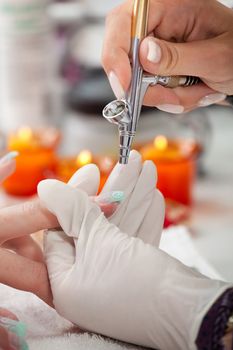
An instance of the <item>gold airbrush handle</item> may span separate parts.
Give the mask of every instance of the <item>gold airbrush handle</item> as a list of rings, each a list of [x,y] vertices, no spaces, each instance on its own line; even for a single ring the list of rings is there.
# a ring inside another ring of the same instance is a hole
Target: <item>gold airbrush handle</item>
[[[132,18],[132,22],[131,35],[132,39],[136,38],[140,40],[140,41],[147,36],[148,19],[149,11],[149,0],[135,0]]]

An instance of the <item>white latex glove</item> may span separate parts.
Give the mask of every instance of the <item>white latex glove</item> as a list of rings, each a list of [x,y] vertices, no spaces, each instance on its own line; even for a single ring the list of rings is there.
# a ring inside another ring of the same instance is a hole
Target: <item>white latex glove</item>
[[[157,177],[156,169],[152,162],[145,161],[143,165],[140,154],[136,151],[131,151],[128,165],[124,165],[116,164],[99,196],[101,199],[101,196],[114,191],[120,191],[124,192],[124,200],[117,208],[114,214],[108,218],[110,222],[115,224],[122,231],[131,236],[139,237],[147,243],[158,246],[162,231],[164,221],[165,209],[164,200],[160,192],[156,189]],[[94,196],[98,190],[99,184],[99,171],[97,167],[93,165],[87,165],[78,171],[70,180],[68,184],[83,190],[91,196]]]
[[[225,283],[210,280],[199,274],[192,271],[170,256],[149,244],[145,244],[141,239],[130,237],[113,224],[109,223],[100,210],[88,197],[84,192],[54,180],[47,180],[39,184],[38,195],[45,205],[57,218],[66,235],[66,240],[63,232],[49,232],[46,241],[46,257],[49,275],[56,309],[63,316],[84,329],[128,342],[163,350],[180,350],[195,349],[195,340],[202,320],[212,303],[230,286]]]

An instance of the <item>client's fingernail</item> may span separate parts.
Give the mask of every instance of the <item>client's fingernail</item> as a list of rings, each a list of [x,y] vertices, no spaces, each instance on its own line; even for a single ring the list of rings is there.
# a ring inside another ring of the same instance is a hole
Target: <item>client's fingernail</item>
[[[4,326],[7,329],[13,333],[20,337],[25,337],[26,331],[26,325],[22,322],[11,319],[4,317],[0,317],[0,324]]]
[[[159,63],[160,59],[161,61],[162,52],[160,47],[154,40],[150,39],[148,41],[148,49],[147,60],[153,63]]]
[[[109,81],[112,89],[117,99],[122,99],[125,95],[124,89],[123,88],[118,78],[114,72],[112,71],[111,71],[108,76]]]
[[[209,95],[208,95],[204,97],[200,100],[199,99],[198,106],[200,107],[204,107],[221,102],[225,100],[226,96],[225,94],[221,93],[214,93]]]
[[[27,350],[29,348],[28,347],[24,339],[26,334],[26,325],[22,322],[3,317],[0,317],[0,325],[1,325],[8,330],[9,334],[9,340],[11,344],[11,346],[15,349],[23,350]]]
[[[19,152],[15,151],[11,151],[13,152],[10,152],[5,155],[1,158],[0,159],[0,165],[6,164],[6,163],[15,158],[19,155]]]
[[[101,194],[99,196],[95,197],[94,196],[94,201],[99,204],[104,203],[108,204],[115,203],[121,203],[124,199],[124,192],[122,191],[113,191],[113,192]]]
[[[159,110],[169,113],[175,114],[179,114],[184,112],[184,107],[181,105],[163,104],[165,105],[160,105],[156,106]]]

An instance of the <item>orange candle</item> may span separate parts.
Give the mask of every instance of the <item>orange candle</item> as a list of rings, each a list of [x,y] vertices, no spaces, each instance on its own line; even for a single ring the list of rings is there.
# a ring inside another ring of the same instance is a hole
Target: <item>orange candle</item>
[[[141,153],[144,160],[148,159],[152,160],[156,164],[158,173],[158,188],[163,193],[164,197],[186,205],[190,205],[192,201],[192,189],[196,171],[196,157],[200,150],[200,148],[193,140],[169,139],[161,135],[162,136],[157,136],[152,144],[145,146],[141,149]]]
[[[99,192],[102,189],[114,165],[114,161],[110,157],[98,156],[93,156],[89,150],[83,150],[75,157],[62,158],[58,160],[56,172],[57,178],[64,182],[68,182],[69,180],[76,171],[83,166],[88,164],[93,163],[97,165],[100,171],[100,183]]]
[[[51,128],[38,130],[34,130],[34,131],[27,127],[23,127],[16,132],[9,135],[7,145],[8,152],[14,150],[19,152],[19,155],[16,159],[16,172],[6,180],[3,185],[8,194],[20,196],[27,196],[35,194],[37,190],[37,185],[40,181],[49,177],[54,173],[56,160],[55,155],[55,149],[58,143],[59,138],[59,134],[57,130]]]
[[[89,164],[93,162],[93,157],[90,151],[86,150],[84,150],[80,152],[78,156],[74,157],[65,157],[58,159],[56,170],[56,175],[58,179],[64,182],[68,182],[69,180],[76,171],[83,166]]]

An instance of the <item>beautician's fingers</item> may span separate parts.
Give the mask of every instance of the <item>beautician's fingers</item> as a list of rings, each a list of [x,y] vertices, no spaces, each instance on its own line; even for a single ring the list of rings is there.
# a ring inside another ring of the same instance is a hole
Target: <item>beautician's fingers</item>
[[[221,93],[217,93],[204,84],[200,82],[197,86],[184,87],[180,87],[172,89],[169,89],[158,85],[150,88],[148,90],[144,100],[144,104],[150,106],[154,106],[163,111],[170,113],[177,114],[182,113],[195,108],[199,107],[203,107],[222,100],[225,99],[225,95]]]
[[[68,236],[73,237],[77,237],[78,233],[83,221],[87,221],[87,216],[91,218],[91,213],[97,213],[101,216],[101,211],[99,207],[91,201],[87,194],[79,189],[75,189],[64,183],[60,181],[56,180],[44,180],[39,183],[38,188],[38,195],[42,203],[50,212],[56,216],[59,223],[62,228]]]
[[[136,183],[141,171],[142,167],[142,159],[140,153],[133,149],[130,153],[128,164],[124,165],[117,163],[108,178],[101,192],[101,194],[109,193],[113,191],[124,191],[126,196],[131,193]]]
[[[44,263],[36,262],[31,260],[4,249],[0,249],[0,282],[7,285],[17,289],[26,291],[34,293],[48,304],[52,306],[52,296],[48,276],[46,267]]]
[[[122,232],[126,232],[130,235],[133,235],[141,238],[146,243],[154,244],[159,242],[161,236],[165,213],[165,209],[164,200],[162,196],[156,188],[157,180],[157,171],[155,165],[150,161],[144,162],[142,171],[139,177],[133,193],[128,204],[121,221],[120,228]]]
[[[154,193],[157,181],[157,171],[155,165],[150,161],[145,161],[143,165],[142,170],[137,180],[134,190],[131,195],[127,204],[127,206],[122,209],[120,205],[119,210],[122,210],[122,215],[119,224],[114,221],[114,216],[118,217],[118,212],[114,213],[110,221],[115,224],[119,227],[121,231],[126,233],[131,236],[137,236],[138,230],[142,223],[150,206],[152,201],[153,201]],[[150,223],[153,227],[154,220]],[[154,215],[155,221],[157,219]]]
[[[124,199],[122,203],[118,207],[113,215],[110,219],[111,223],[113,223],[118,226],[120,223],[126,209],[132,193],[137,182],[142,169],[142,162],[141,155],[137,151],[133,150],[130,153],[129,161],[127,165],[122,165],[118,163],[113,170],[110,175],[105,185],[102,190],[100,195],[114,191],[120,191],[124,192]]]
[[[148,73],[167,76],[174,75],[185,75],[198,76],[212,89],[229,95],[233,94],[233,67],[232,63],[233,59],[232,40],[233,27],[231,28],[232,32],[206,40],[195,41],[183,43],[175,43],[148,37],[143,40],[140,47],[140,60],[143,67]]]
[[[11,250],[20,255],[35,261],[42,262],[44,261],[43,253],[40,247],[36,241],[30,236],[25,236],[13,239],[12,239],[4,243],[1,247]]]
[[[95,196],[98,191],[100,180],[100,173],[98,167],[94,164],[89,164],[85,166],[84,166],[80,169],[72,176],[68,182],[69,185],[80,189],[87,193],[90,196]]]
[[[162,231],[164,223],[165,211],[165,205],[164,198],[161,193],[157,190],[155,188],[154,192],[154,196],[143,221],[138,231],[137,237],[141,239],[145,242],[150,244],[156,247],[158,247],[160,242]]]
[[[128,89],[131,79],[131,68],[129,58],[129,53],[131,44],[131,40],[130,36],[131,30],[132,6],[128,6],[128,4],[124,3],[115,9],[107,16],[106,25],[105,37],[102,58],[104,68],[107,75],[113,91],[118,99],[122,98]],[[124,28],[124,30],[116,30],[116,28]]]

